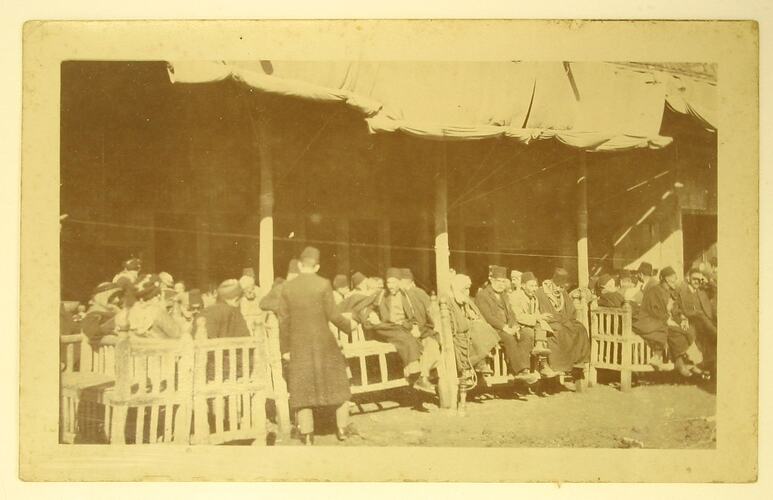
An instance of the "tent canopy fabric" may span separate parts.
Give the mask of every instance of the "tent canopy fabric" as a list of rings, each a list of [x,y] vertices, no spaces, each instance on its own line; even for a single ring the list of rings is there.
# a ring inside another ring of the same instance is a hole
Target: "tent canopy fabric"
[[[686,85],[684,80],[650,71],[635,71],[603,63],[521,62],[428,62],[278,61],[227,62],[176,61],[169,63],[170,80],[177,83],[205,83],[232,79],[258,91],[325,102],[342,102],[362,113],[371,132],[398,132],[433,140],[469,140],[504,137],[526,144],[535,140],[553,139],[569,146],[590,151],[608,151],[666,147],[672,140],[659,134],[665,103],[676,111],[692,114],[708,124],[713,123],[712,89]]]

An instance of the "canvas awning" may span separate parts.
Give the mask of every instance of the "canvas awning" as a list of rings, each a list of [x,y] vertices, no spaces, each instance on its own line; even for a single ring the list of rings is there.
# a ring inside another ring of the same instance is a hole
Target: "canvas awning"
[[[677,111],[690,113],[710,122],[713,110],[695,103],[692,95],[702,95],[707,89],[685,91],[681,82],[650,72],[634,71],[604,63],[460,62],[333,62],[299,61],[219,62],[174,61],[169,64],[170,80],[180,83],[203,83],[232,79],[258,91],[319,101],[344,103],[362,113],[372,132],[400,132],[433,140],[471,140],[506,136],[526,144],[534,140],[554,139],[570,146],[589,151],[625,150],[639,148],[663,148],[672,140],[659,134],[665,102]]]

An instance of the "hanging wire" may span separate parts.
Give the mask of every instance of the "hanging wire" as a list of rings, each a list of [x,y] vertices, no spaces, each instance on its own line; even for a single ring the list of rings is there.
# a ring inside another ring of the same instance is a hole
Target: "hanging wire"
[[[207,235],[210,236],[259,240],[259,236],[243,233],[211,231],[199,231],[187,229],[104,222],[69,218],[64,223],[118,228],[144,231]],[[299,242],[308,244],[329,245],[347,245],[352,247],[375,248],[386,248],[398,250],[404,250],[434,252],[434,247],[391,245],[372,243],[364,243],[335,240],[325,240],[274,236],[273,241]],[[539,257],[548,258],[576,258],[578,255],[556,254],[528,253],[501,251],[470,250],[462,249],[452,249],[450,253],[501,256]],[[592,260],[601,260],[596,258],[588,257]]]

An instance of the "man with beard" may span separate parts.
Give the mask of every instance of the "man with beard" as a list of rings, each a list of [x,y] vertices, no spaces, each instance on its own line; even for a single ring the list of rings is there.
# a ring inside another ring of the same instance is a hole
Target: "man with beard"
[[[534,346],[534,331],[527,329],[521,329],[518,323],[517,316],[511,308],[509,298],[506,293],[510,283],[507,277],[507,269],[493,264],[489,269],[488,283],[476,294],[475,302],[487,323],[493,327],[497,334],[505,352],[508,368],[517,380],[530,384],[536,383],[539,379],[538,375],[530,371],[531,363],[531,353]]]
[[[660,271],[660,284],[649,288],[645,290],[641,306],[633,322],[633,331],[645,339],[652,349],[653,353],[649,363],[657,369],[662,366],[666,349],[674,361],[675,367],[682,376],[686,377],[703,373],[690,360],[687,353],[694,341],[694,332],[689,326],[687,319],[679,310],[678,304],[675,298],[678,278],[672,267],[666,267]]]
[[[585,326],[576,319],[576,311],[573,301],[567,292],[566,287],[569,283],[569,274],[564,268],[556,268],[551,279],[544,282],[542,287],[535,292],[539,305],[539,310],[550,315],[546,320],[549,327],[548,346],[551,352],[549,356],[551,369],[561,372],[570,372],[575,364],[588,362],[590,358],[590,340]]]
[[[240,311],[246,323],[251,334],[254,335],[257,328],[263,321],[265,314],[261,308],[254,277],[249,275],[243,275],[239,280],[239,284],[242,291],[242,296],[239,303]]]

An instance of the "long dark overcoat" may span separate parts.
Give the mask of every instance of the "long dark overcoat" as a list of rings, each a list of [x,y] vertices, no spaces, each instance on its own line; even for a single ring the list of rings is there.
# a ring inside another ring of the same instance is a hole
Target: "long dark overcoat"
[[[302,274],[293,280],[284,283],[280,296],[278,317],[279,321],[281,351],[290,354],[288,369],[288,388],[290,395],[290,406],[295,409],[322,406],[339,406],[350,399],[351,395],[344,356],[329,326],[329,321],[346,332],[350,332],[350,322],[337,313],[330,282],[314,274]]]

